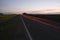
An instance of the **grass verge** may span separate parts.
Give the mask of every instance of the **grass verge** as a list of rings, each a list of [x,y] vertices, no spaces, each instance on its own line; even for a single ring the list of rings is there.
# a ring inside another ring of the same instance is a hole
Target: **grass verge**
[[[8,15],[0,15],[0,23],[3,22],[7,21],[16,16],[16,14],[10,14]]]

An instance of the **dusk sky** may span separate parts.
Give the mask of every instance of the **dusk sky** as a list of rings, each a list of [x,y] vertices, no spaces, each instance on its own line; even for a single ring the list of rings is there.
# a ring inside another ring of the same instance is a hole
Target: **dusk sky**
[[[60,0],[0,0],[0,12],[22,12],[20,11],[24,12],[35,11],[48,12],[60,12]]]

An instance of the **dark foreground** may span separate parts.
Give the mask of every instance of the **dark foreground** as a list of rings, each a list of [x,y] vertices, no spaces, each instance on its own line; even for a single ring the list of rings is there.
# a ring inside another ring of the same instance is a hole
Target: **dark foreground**
[[[60,30],[58,28],[56,29],[56,28],[54,28],[47,25],[44,25],[40,23],[22,16],[23,19],[24,20],[24,22],[27,28],[28,28],[28,30],[33,40],[60,40]],[[4,23],[2,23],[0,24],[0,27],[3,27],[4,28],[4,30],[0,30],[0,34],[1,36],[0,36],[0,40],[29,40],[29,36],[27,35],[24,25],[23,25],[22,19],[21,19],[21,15],[17,15],[17,16]],[[53,20],[54,22],[48,22],[49,24],[60,23],[60,22],[58,22],[57,20]],[[58,25],[60,27],[60,24],[55,24]],[[52,19],[51,20],[52,20]],[[43,21],[44,22],[44,21]],[[56,21],[56,22],[55,21]]]
[[[22,23],[20,16],[21,15],[17,15],[17,16],[4,23],[1,23],[0,26],[1,27],[5,28],[3,29],[5,30],[0,30],[0,40],[27,40],[25,35],[25,31],[24,26]]]

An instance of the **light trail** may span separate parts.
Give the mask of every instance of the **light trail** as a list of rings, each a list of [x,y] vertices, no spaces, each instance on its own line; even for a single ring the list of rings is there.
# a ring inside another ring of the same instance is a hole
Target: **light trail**
[[[37,19],[37,17],[30,16],[24,15],[22,15],[22,16],[31,20],[33,20],[42,24],[50,26],[56,29],[60,29],[60,27],[55,25],[49,24],[45,22],[41,22],[43,21]]]
[[[44,18],[40,18],[32,16],[29,16],[29,17],[37,19],[42,21],[51,22],[55,22],[56,24],[60,24],[60,23],[56,23],[55,21],[46,19]],[[27,14],[26,16],[28,16]]]

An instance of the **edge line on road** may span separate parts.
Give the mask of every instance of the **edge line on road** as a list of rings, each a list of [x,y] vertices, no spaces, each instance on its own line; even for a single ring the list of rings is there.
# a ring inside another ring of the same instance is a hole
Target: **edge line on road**
[[[21,17],[22,21],[25,28],[30,40],[32,40],[32,38],[28,30],[22,17],[21,15]]]

